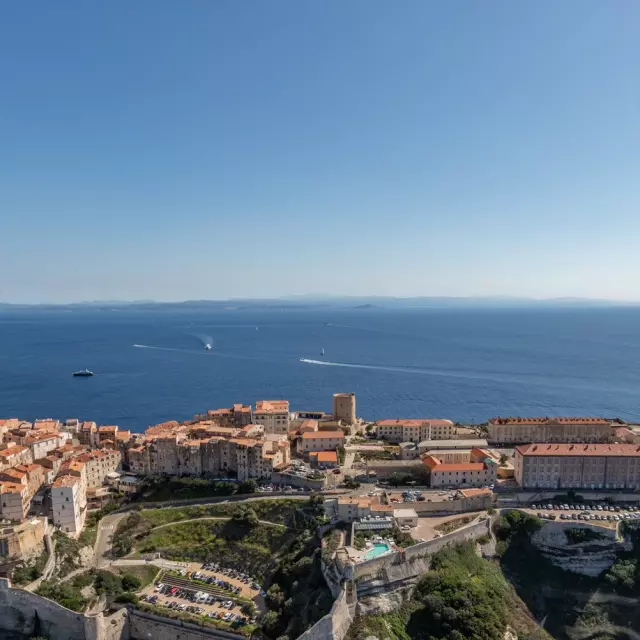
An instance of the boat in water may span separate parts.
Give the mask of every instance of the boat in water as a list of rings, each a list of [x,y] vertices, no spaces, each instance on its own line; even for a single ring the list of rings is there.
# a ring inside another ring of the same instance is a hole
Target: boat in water
[[[208,343],[204,345],[205,350],[211,350],[212,348],[211,344]]]
[[[321,350],[321,355],[323,356],[325,355],[325,351],[323,347]]]
[[[87,369],[83,370],[72,373],[73,377],[90,377],[94,375],[95,374],[91,371]]]

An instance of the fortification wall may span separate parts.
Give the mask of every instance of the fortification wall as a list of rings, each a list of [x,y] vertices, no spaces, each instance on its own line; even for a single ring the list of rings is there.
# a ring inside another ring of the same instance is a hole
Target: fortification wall
[[[347,633],[353,620],[355,603],[349,603],[352,598],[349,594],[353,589],[353,585],[344,585],[330,612],[299,637],[298,640],[342,640]]]
[[[85,615],[69,610],[54,602],[36,595],[24,590],[11,588],[9,580],[0,579],[0,630],[13,631],[18,631],[26,636],[37,635],[53,638],[63,638],[67,640],[97,640],[94,638],[87,639],[85,632]]]
[[[479,537],[490,533],[490,518],[485,518],[442,537],[422,543],[417,544],[407,548],[404,552],[407,559],[409,559],[426,554],[432,555],[448,545],[475,539]]]
[[[129,639],[134,640],[177,640],[211,640],[212,638],[222,640],[247,640],[242,636],[236,634],[183,622],[160,617],[150,613],[129,609]]]

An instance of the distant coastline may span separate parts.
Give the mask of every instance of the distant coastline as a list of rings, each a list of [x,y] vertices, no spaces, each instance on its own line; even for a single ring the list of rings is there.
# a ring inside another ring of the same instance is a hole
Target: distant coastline
[[[531,298],[501,297],[446,297],[442,296],[406,297],[376,296],[313,296],[309,295],[259,299],[246,298],[211,300],[159,301],[148,300],[132,301],[97,301],[62,303],[16,303],[0,302],[0,312],[22,310],[47,311],[90,310],[107,311],[130,310],[161,310],[218,311],[258,310],[351,309],[362,311],[392,309],[507,309],[594,308],[640,307],[640,301],[622,301],[573,297],[537,299]]]

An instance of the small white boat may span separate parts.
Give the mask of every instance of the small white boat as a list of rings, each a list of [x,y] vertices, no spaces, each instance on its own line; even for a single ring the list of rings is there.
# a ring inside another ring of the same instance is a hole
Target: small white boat
[[[206,350],[211,350],[212,347],[211,344],[207,343],[207,345],[206,343],[204,347],[205,349]]]
[[[323,347],[321,350],[321,355],[323,356],[325,355],[325,351]]]

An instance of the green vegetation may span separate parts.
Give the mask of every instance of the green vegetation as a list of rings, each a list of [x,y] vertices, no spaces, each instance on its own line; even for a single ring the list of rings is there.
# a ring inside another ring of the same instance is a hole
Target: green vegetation
[[[239,486],[235,483],[215,480],[199,477],[186,477],[155,478],[147,480],[144,495],[144,499],[148,501],[164,501],[180,499],[193,499],[220,496],[230,496],[234,494]]]
[[[284,637],[295,639],[330,611],[333,602],[333,598],[322,576],[320,564],[320,548],[318,539],[311,530],[306,530],[297,536],[287,553],[282,557],[272,577],[266,599],[269,610],[262,620],[262,631],[269,638],[276,639]]]
[[[384,450],[380,451],[367,451],[361,453],[363,460],[392,460],[397,458],[393,450],[389,448],[385,448]]]
[[[111,569],[123,578],[123,589],[124,587],[124,577],[127,576],[134,577],[141,582],[138,589],[143,589],[154,581],[160,570],[155,565],[133,565],[135,566],[118,567],[114,567]]]
[[[346,455],[346,450],[344,446],[345,445],[339,445],[336,451],[339,465],[343,465]]]
[[[395,472],[388,478],[388,483],[392,486],[400,486],[415,482],[415,480],[412,474],[408,473]]]
[[[344,484],[345,488],[350,489],[356,489],[360,487],[361,483],[357,480],[356,480],[351,476],[345,476],[343,485]]]
[[[322,558],[327,565],[330,562],[333,555],[336,552],[340,545],[342,538],[341,532],[335,528],[325,532],[322,541],[322,553],[321,551]]]
[[[538,517],[513,509],[498,518],[494,525],[494,532],[499,541],[508,542],[516,538],[528,537],[532,535],[542,527],[543,523]]]
[[[590,528],[584,527],[586,528],[571,528],[563,530],[569,544],[573,545],[605,539],[605,537],[602,533]]]
[[[238,513],[233,519],[222,521],[203,520],[180,523],[154,530],[135,543],[141,553],[159,552],[165,557],[177,560],[207,561],[222,560],[226,565],[236,567],[262,580],[277,554],[288,546],[296,533],[280,525],[255,523],[255,512],[249,511],[244,513]]]
[[[72,579],[65,581],[54,580],[44,581],[36,592],[40,595],[55,601],[67,608],[79,612],[84,611],[91,601],[81,593],[88,587],[91,587],[96,596],[105,595],[111,598],[124,596],[127,602],[135,601],[134,592],[142,587],[142,579],[130,572],[126,572],[120,576],[109,571],[99,570],[89,570],[77,575]]]
[[[49,558],[49,553],[44,549],[42,553],[37,557],[26,563],[21,564],[15,567],[11,575],[12,584],[19,586],[29,584],[42,576],[45,567]]]
[[[54,573],[56,578],[61,578],[81,567],[81,549],[85,546],[77,540],[71,538],[57,529],[53,534],[53,539],[55,543],[56,565],[56,569]]]
[[[394,613],[382,615],[371,615],[358,618],[349,631],[348,640],[363,640],[369,636],[375,636],[381,640],[502,640],[508,624],[520,632],[518,637],[527,638],[534,629],[534,625],[530,622],[524,624],[515,614],[517,607],[512,591],[496,565],[476,555],[474,542],[467,542],[441,551],[433,556],[430,572],[425,575],[416,588],[410,600],[406,602]]]
[[[237,488],[237,494],[250,494],[256,492],[258,486],[256,481],[252,479],[248,479],[240,483]]]

